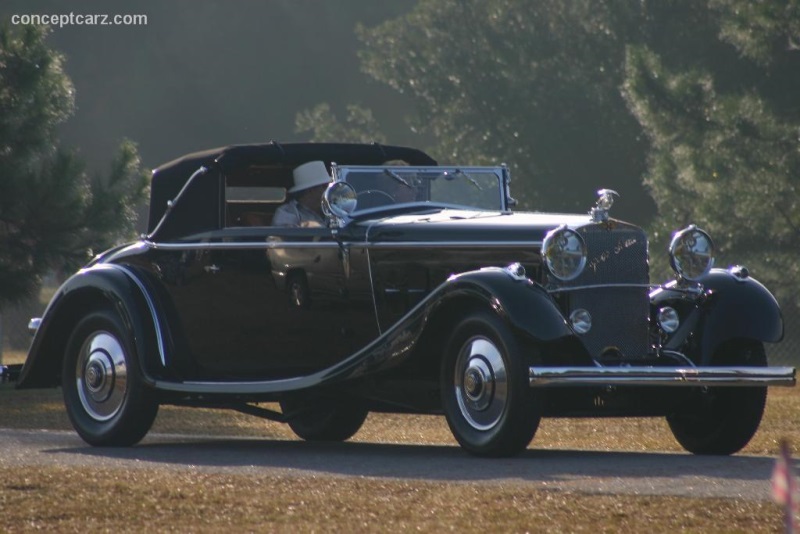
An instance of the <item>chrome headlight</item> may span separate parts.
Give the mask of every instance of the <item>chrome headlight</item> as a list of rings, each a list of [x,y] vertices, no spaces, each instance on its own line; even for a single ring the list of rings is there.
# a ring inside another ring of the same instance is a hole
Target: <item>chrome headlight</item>
[[[563,225],[547,233],[543,243],[542,252],[543,260],[551,274],[560,280],[565,281],[571,280],[579,276],[585,267],[587,254],[585,242],[578,233]]]
[[[714,248],[712,240],[708,234],[694,225],[691,225],[675,234],[669,248],[671,266],[680,277],[690,281],[694,281],[709,272],[714,263]]]

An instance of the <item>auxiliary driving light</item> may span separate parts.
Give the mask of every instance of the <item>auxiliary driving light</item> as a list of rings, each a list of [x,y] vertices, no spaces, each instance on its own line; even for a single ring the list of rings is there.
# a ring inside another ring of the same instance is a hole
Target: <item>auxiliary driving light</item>
[[[576,309],[569,316],[570,323],[574,331],[579,334],[584,334],[590,331],[592,324],[592,316],[586,309]]]
[[[664,332],[670,334],[675,332],[678,328],[680,324],[680,319],[676,309],[669,307],[663,307],[658,312],[657,318],[659,325]]]

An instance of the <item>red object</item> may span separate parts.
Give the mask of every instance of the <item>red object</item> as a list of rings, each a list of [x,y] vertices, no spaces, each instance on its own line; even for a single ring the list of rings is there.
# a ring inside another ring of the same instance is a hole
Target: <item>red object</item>
[[[773,497],[777,503],[784,506],[786,533],[793,533],[796,525],[795,516],[800,500],[798,493],[798,481],[793,472],[788,442],[784,439],[781,443],[780,453],[776,461],[771,480]]]

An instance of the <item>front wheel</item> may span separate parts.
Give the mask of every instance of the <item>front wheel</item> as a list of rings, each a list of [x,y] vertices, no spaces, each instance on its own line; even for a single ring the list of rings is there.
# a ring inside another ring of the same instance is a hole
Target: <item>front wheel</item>
[[[746,446],[756,432],[760,424],[766,403],[767,387],[717,387],[697,390],[692,407],[667,417],[667,421],[676,439],[686,450],[695,454],[710,455],[729,455],[737,452]],[[737,340],[722,345],[716,352],[714,360],[718,365],[749,366],[767,366],[767,360],[763,344],[759,342]]]
[[[541,418],[541,404],[529,385],[529,363],[533,357],[531,346],[527,354],[521,353],[526,345],[520,344],[503,321],[492,313],[481,311],[465,317],[456,327],[447,346],[441,372],[441,388],[443,405],[448,424],[455,438],[466,451],[477,456],[499,457],[516,455],[526,448],[534,436]]]
[[[79,321],[68,342],[62,373],[62,388],[67,413],[75,429],[84,441],[94,446],[128,446],[139,442],[150,429],[158,411],[158,404],[150,392],[144,388],[134,360],[134,346],[119,316],[110,310],[102,310],[90,314]]]

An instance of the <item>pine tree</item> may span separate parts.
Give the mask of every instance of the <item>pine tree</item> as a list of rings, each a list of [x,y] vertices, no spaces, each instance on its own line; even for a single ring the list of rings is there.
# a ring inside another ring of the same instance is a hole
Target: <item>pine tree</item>
[[[74,89],[63,69],[64,58],[46,44],[47,28],[38,26],[7,26],[0,27],[0,305],[17,301],[34,293],[45,273],[54,269],[71,269],[85,262],[93,252],[104,249],[132,232],[135,221],[135,206],[146,194],[149,181],[147,173],[142,170],[135,145],[127,140],[122,143],[107,176],[90,177],[76,154],[59,146],[56,128],[74,113]]]
[[[799,303],[797,251],[800,247],[800,110],[795,99],[800,89],[800,54],[789,46],[800,29],[800,13],[797,2],[741,2],[737,0],[718,0],[711,3],[715,26],[710,32],[727,51],[727,61],[694,61],[688,56],[676,58],[650,45],[628,46],[624,92],[630,108],[647,135],[651,146],[644,180],[658,207],[656,249],[662,249],[675,228],[694,223],[710,232],[718,248],[720,267],[742,262],[787,304]]]

